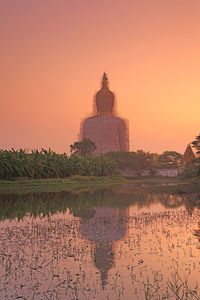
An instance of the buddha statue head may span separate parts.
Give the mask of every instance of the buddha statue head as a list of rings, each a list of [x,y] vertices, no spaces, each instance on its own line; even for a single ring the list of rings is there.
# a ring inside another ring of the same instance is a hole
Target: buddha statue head
[[[102,85],[101,89],[97,92],[95,99],[95,103],[97,111],[97,114],[101,115],[102,114],[111,114],[113,113],[114,103],[114,94],[109,90],[108,85],[108,78],[105,72],[104,72],[102,80]]]

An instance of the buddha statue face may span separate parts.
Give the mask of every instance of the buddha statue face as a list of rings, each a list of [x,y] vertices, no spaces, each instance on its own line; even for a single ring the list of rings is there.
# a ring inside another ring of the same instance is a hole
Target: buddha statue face
[[[97,114],[111,114],[113,113],[114,101],[114,94],[109,90],[108,85],[108,79],[106,73],[103,74],[102,82],[102,86],[100,90],[96,95],[95,103],[96,105],[97,110]]]

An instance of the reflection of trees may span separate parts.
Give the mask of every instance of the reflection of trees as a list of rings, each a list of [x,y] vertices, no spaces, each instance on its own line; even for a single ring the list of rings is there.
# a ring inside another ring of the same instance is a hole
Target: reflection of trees
[[[180,206],[183,205],[183,196],[181,195],[175,195],[169,194],[165,194],[165,196],[164,194],[162,198],[163,200],[162,204],[163,202],[164,207],[169,208],[175,208]]]
[[[194,208],[198,207],[200,199],[198,194],[158,194],[144,193],[132,190],[128,192],[128,187],[118,188],[113,187],[111,188],[101,188],[94,190],[88,190],[77,192],[60,192],[24,194],[0,195],[0,220],[17,218],[21,219],[27,214],[34,217],[51,215],[58,212],[65,212],[68,208],[74,216],[80,217],[80,229],[83,237],[91,241],[94,246],[92,256],[95,267],[99,270],[101,277],[102,285],[105,287],[109,272],[113,267],[115,263],[115,246],[117,242],[124,237],[126,233],[127,209],[130,205],[136,205],[141,208],[148,207],[152,204],[160,203],[167,208],[175,208],[184,205],[189,215],[192,214]],[[200,223],[198,228],[194,233],[200,243]],[[42,242],[45,242],[43,237]]]
[[[153,195],[152,197],[156,198],[158,202],[162,203],[162,205],[166,208],[176,208],[180,207],[184,205],[186,210],[190,216],[192,213],[195,207],[199,208],[199,195],[195,194],[159,194],[157,195]]]
[[[68,208],[74,216],[84,214],[87,219],[88,214],[92,216],[93,212],[92,211],[93,207],[111,207],[124,208],[134,204],[140,208],[149,206],[154,203],[162,203],[167,208],[177,207],[183,204],[190,215],[195,207],[198,207],[199,202],[199,198],[198,194],[179,194],[175,195],[165,194],[151,194],[134,191],[134,187],[129,193],[127,186],[124,187],[120,188],[101,188],[94,190],[87,190],[78,192],[70,191],[42,193],[12,194],[0,195],[0,220],[17,218],[21,219],[28,214],[33,217],[51,215],[58,212],[65,212]]]
[[[0,195],[0,220],[18,218],[19,220],[28,214],[33,217],[42,216],[46,216],[51,215],[58,212],[64,212],[68,209],[75,215],[81,212],[87,215],[93,206],[100,207],[104,206],[109,207],[127,207],[132,204],[140,202],[141,203],[145,202],[148,198],[147,195],[140,195],[120,194],[116,193],[114,189],[108,188],[102,188],[95,190],[90,190],[77,192],[71,191],[40,193],[14,194]]]

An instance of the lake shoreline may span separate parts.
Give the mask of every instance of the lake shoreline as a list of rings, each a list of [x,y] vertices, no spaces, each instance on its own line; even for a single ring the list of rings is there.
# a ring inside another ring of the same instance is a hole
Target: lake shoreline
[[[12,194],[19,193],[21,194],[33,192],[33,193],[42,192],[49,192],[70,191],[81,190],[87,187],[93,189],[102,187],[106,187],[114,185],[126,185],[130,188],[134,189],[135,192],[141,192],[164,193],[166,192],[171,193],[200,193],[200,178],[184,178],[178,177],[174,178],[166,177],[162,178],[154,177],[143,177],[127,179],[119,175],[117,176],[100,177],[90,176],[74,176],[66,178],[37,179],[19,178],[12,180],[0,180],[0,194]]]
[[[47,192],[54,192],[67,191],[78,190],[86,186],[91,188],[111,185],[114,184],[122,184],[128,181],[121,176],[96,177],[94,176],[83,176],[75,175],[75,176],[64,178],[57,178],[39,179],[17,178],[14,180],[0,180],[0,194],[20,193],[24,194],[25,193],[29,193],[34,192],[32,193]]]

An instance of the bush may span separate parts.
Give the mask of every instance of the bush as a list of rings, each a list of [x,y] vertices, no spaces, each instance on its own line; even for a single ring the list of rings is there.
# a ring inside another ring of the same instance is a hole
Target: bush
[[[186,177],[199,177],[200,175],[200,158],[196,158],[198,159],[195,159],[193,163],[188,165],[184,167],[181,174]]]
[[[105,156],[111,159],[116,162],[116,163],[120,169],[124,169],[128,168],[129,169],[142,171],[143,170],[153,170],[157,168],[157,161],[158,155],[155,153],[145,152],[142,150],[138,150],[135,152],[125,152],[121,151],[117,152],[109,152],[105,154]]]

